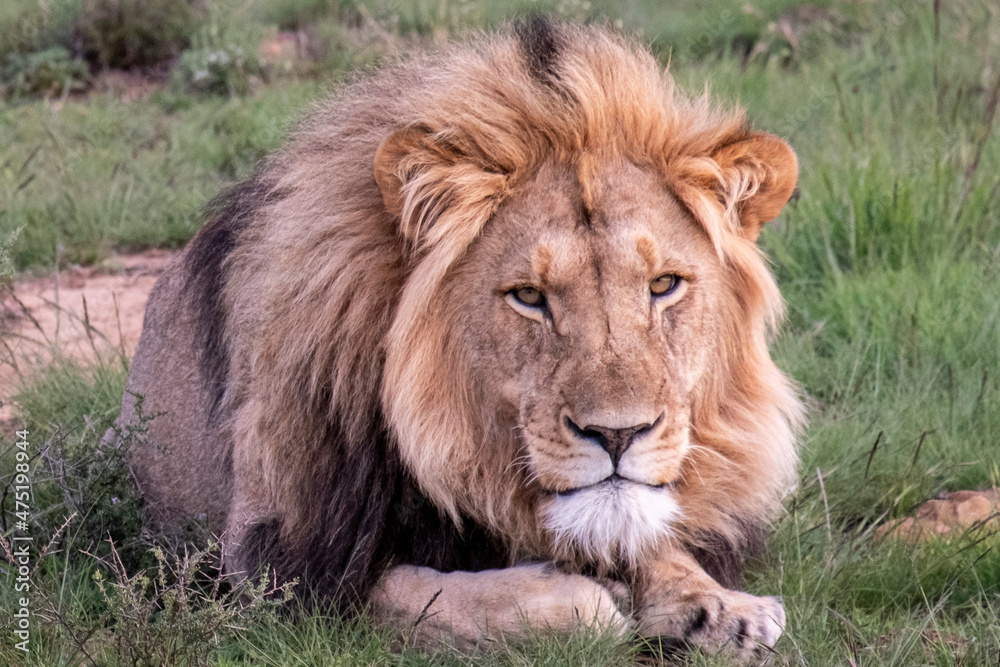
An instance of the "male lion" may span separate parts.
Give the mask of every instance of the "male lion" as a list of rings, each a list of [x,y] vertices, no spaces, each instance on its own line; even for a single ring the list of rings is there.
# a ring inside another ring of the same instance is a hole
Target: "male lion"
[[[474,42],[387,68],[351,84],[311,114],[282,149],[212,208],[206,225],[160,279],[149,300],[142,339],[129,376],[120,424],[137,420],[136,395],[145,399],[149,444],[134,453],[134,473],[156,519],[167,529],[198,515],[222,535],[230,573],[253,573],[263,564],[349,610],[368,603],[376,616],[422,639],[470,643],[519,634],[527,625],[565,632],[581,622],[677,639],[750,659],[775,643],[786,621],[780,602],[735,591],[742,564],[794,482],[801,405],[791,384],[769,359],[768,336],[783,311],[779,291],[755,242],[763,223],[777,216],[798,179],[795,154],[780,138],[751,130],[743,116],[682,95],[641,46],[598,27],[554,24],[536,18]]]

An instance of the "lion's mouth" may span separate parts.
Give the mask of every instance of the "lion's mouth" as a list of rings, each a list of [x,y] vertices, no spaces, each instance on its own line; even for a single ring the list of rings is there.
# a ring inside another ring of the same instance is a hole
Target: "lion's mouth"
[[[582,491],[599,488],[605,485],[615,488],[631,484],[651,489],[662,489],[668,491],[672,491],[676,489],[676,482],[669,482],[656,485],[647,484],[630,479],[621,475],[616,472],[601,480],[592,484],[551,492],[558,497],[569,497]]]

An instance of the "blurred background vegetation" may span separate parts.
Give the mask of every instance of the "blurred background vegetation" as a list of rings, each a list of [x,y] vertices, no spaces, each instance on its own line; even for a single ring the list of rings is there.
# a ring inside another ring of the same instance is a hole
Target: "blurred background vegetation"
[[[994,0],[621,0],[1,0],[0,10],[0,256],[20,276],[99,262],[134,249],[181,247],[200,227],[199,209],[219,190],[249,174],[256,161],[279,144],[302,112],[353,72],[473,34],[530,11],[576,20],[606,22],[640,36],[686,88],[746,106],[755,125],[787,138],[800,156],[802,175],[796,197],[761,237],[788,302],[789,317],[773,353],[811,398],[811,422],[804,441],[802,476],[765,559],[751,567],[750,591],[782,595],[789,613],[789,629],[777,648],[777,665],[976,665],[1000,662],[1000,554],[995,536],[975,533],[911,545],[878,538],[877,523],[909,514],[920,502],[944,491],[1000,485],[1000,120],[1000,8]],[[82,364],[57,357],[10,397],[18,414],[0,439],[0,480],[10,482],[15,427],[31,428],[36,542],[52,547],[34,575],[39,617],[33,653],[26,658],[12,648],[9,630],[0,630],[0,662],[42,665],[116,664],[327,665],[413,664],[598,665],[660,661],[653,648],[586,634],[561,642],[544,637],[479,656],[396,652],[392,638],[362,621],[348,625],[316,611],[293,618],[270,614],[262,592],[215,590],[212,551],[185,562],[177,544],[156,550],[120,453],[105,450],[98,437],[117,414],[127,358]],[[0,569],[0,629],[12,622],[14,572]],[[10,534],[13,502],[4,494],[3,534]],[[723,659],[691,655],[690,664],[725,664]]]

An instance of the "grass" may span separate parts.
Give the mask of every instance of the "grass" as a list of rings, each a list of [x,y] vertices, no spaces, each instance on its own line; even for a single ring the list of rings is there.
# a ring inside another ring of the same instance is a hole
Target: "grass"
[[[928,2],[819,3],[833,18],[796,29],[794,46],[777,19],[795,15],[791,1],[758,2],[748,14],[742,2],[594,2],[545,5],[576,17],[604,17],[640,31],[688,88],[709,84],[715,96],[745,104],[756,125],[787,137],[801,158],[800,194],[762,236],[789,305],[789,319],[773,353],[814,402],[803,446],[802,478],[764,558],[750,569],[749,591],[783,596],[790,621],[775,662],[812,665],[995,665],[1000,655],[1000,555],[996,538],[980,541],[967,537],[912,546],[877,540],[872,525],[903,514],[940,491],[1000,485],[1000,172],[997,47],[1000,18],[987,0]],[[0,238],[21,228],[10,255],[19,270],[46,271],[59,262],[90,263],[126,249],[179,246],[198,229],[197,208],[281,141],[294,117],[350,68],[379,59],[390,43],[366,40],[357,26],[373,20],[397,47],[460,35],[540,2],[376,2],[255,0],[227,6],[233,20],[339,36],[335,52],[304,73],[267,82],[247,97],[212,97],[168,90],[130,105],[99,93],[76,101],[10,101],[0,107]],[[396,651],[392,639],[363,620],[346,624],[315,612],[296,618],[257,619],[213,645],[210,661],[217,665],[630,664],[649,659],[608,637],[580,635],[563,642],[544,637],[479,656]],[[97,664],[115,664],[105,606],[91,573],[104,567],[78,550],[105,557],[98,531],[114,518],[107,505],[127,480],[113,479],[86,491],[86,502],[70,507],[54,475],[38,458],[35,504],[48,510],[34,530],[45,544],[73,511],[77,512],[32,580],[76,628],[95,628],[88,645],[100,655]],[[60,361],[14,399],[36,449],[61,442],[66,460],[99,452],[98,436],[115,414],[124,376],[120,362],[113,360],[86,368]],[[38,665],[77,664],[83,657],[57,618],[39,619],[33,654],[23,661],[6,639],[0,641],[0,660]],[[0,573],[0,625],[13,607],[13,572]],[[126,523],[120,538],[125,545],[145,545],[140,528]],[[691,665],[721,665],[720,659],[693,655]],[[13,470],[12,449],[0,470]]]
[[[129,105],[99,97],[84,103],[70,103],[57,114],[40,103],[14,105],[0,109],[0,131],[8,140],[0,151],[0,231],[22,230],[12,256],[18,268],[52,268],[58,256],[61,262],[88,264],[99,261],[112,251],[182,245],[199,227],[198,209],[224,185],[246,174],[254,163],[279,143],[289,123],[320,90],[313,82],[291,83],[265,91],[257,98],[213,98],[197,101],[161,98]]]

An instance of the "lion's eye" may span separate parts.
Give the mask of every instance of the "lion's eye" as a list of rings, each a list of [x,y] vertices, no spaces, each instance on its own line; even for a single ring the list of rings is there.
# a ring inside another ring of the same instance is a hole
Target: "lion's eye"
[[[545,302],[544,295],[538,289],[531,287],[521,287],[511,291],[511,293],[518,302],[523,305],[534,308],[539,308],[543,306]]]
[[[654,279],[650,284],[650,290],[654,297],[658,297],[667,296],[675,292],[681,283],[681,278],[672,274],[665,274]]]

